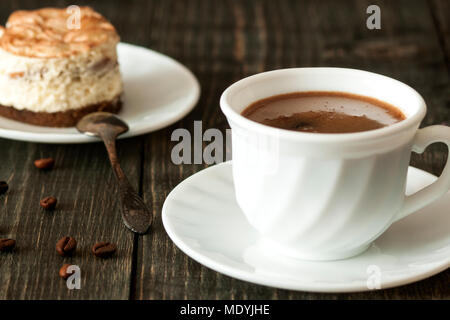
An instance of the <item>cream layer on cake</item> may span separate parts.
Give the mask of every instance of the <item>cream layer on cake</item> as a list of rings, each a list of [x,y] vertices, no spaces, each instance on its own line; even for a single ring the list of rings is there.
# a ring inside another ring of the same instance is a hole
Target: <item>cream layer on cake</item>
[[[115,46],[103,45],[85,53],[65,58],[55,58],[47,59],[20,57],[0,49],[0,104],[6,106],[12,106],[16,109],[37,112],[62,112],[112,100],[118,97],[122,91],[122,83],[117,60]]]

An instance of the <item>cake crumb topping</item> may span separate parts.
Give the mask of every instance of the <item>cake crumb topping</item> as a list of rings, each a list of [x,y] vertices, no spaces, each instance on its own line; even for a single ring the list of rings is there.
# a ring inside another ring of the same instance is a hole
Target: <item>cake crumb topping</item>
[[[80,7],[78,24],[72,25],[73,14],[65,9],[53,8],[46,8],[28,11],[24,10],[17,11],[11,14],[6,24],[6,28],[0,27],[0,48],[11,53],[16,55],[34,58],[60,58],[67,57],[88,51],[93,48],[102,44],[111,42],[116,43],[120,40],[113,25],[106,20],[103,16],[89,7]]]

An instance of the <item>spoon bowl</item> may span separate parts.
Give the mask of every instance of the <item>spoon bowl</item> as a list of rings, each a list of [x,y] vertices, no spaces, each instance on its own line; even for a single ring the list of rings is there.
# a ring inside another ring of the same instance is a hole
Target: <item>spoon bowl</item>
[[[115,133],[117,136],[126,132],[129,130],[129,126],[125,122],[115,115],[111,113],[105,112],[95,112],[88,115],[84,117],[77,123],[76,127],[78,131],[89,136],[99,137],[107,131],[111,133]]]

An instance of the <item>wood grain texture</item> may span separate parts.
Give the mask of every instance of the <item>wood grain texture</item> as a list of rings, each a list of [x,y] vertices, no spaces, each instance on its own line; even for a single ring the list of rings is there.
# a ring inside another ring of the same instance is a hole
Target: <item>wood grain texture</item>
[[[193,121],[202,120],[203,129],[218,128],[224,133],[228,125],[219,108],[219,98],[224,89],[233,82],[251,74],[278,68],[316,66],[334,66],[364,69],[393,77],[410,85],[423,95],[428,104],[428,113],[422,125],[448,122],[450,118],[448,55],[448,4],[447,0],[377,1],[382,11],[382,30],[369,31],[366,27],[366,9],[371,0],[322,1],[270,0],[237,1],[176,0],[82,1],[75,3],[91,5],[114,23],[123,41],[145,46],[169,55],[183,63],[193,71],[202,85],[202,94],[198,105],[186,118],[170,127],[142,137],[119,141],[119,157],[132,185],[139,190],[155,218],[150,234],[140,237],[132,235],[122,224],[116,194],[115,180],[102,145],[55,146],[0,140],[0,180],[7,180],[11,187],[7,195],[0,197],[0,236],[8,236],[18,239],[17,252],[0,256],[0,299],[30,298],[37,299],[259,299],[450,299],[450,270],[417,283],[392,289],[352,294],[317,294],[274,289],[244,282],[220,274],[200,265],[182,253],[168,238],[161,223],[161,210],[166,196],[178,183],[207,166],[203,164],[176,166],[171,161],[171,133],[177,128],[186,128],[193,133]],[[448,152],[440,145],[432,145],[424,155],[413,155],[412,164],[435,174],[440,174]],[[65,6],[74,3],[69,1],[3,0],[0,4],[0,20],[4,21],[12,10],[49,6]],[[82,290],[70,292],[57,274],[59,267],[66,262],[80,265],[82,272]],[[107,261],[97,259],[89,253],[90,245],[99,240],[115,241],[120,247],[117,256]],[[55,254],[54,244],[62,235],[71,235],[77,239],[79,246],[76,257],[64,259]],[[40,197],[54,194],[60,201],[60,208],[53,213],[42,212],[37,205]],[[42,173],[32,166],[33,159],[48,156],[56,158],[56,166],[53,171]]]
[[[101,299],[128,299],[130,291],[133,243],[133,235],[122,224],[115,180],[102,144],[63,146],[48,145],[14,142],[0,139],[0,146],[2,161],[0,167],[0,176],[8,181],[11,190],[0,199],[0,236],[7,236],[17,240],[16,252],[0,255],[0,299],[76,299],[80,298]],[[119,142],[120,157],[124,168],[136,188],[139,184],[140,160],[139,141]],[[79,265],[81,270],[82,290],[68,290],[65,281],[59,278],[58,271],[64,262]],[[101,241],[109,241],[118,244],[118,253],[110,260],[102,260],[93,256],[91,252],[92,245]],[[67,235],[74,237],[78,243],[77,253],[71,258],[63,258],[56,254],[55,244],[61,237]],[[34,168],[33,161],[42,157],[54,157],[56,164],[53,170],[47,172]],[[57,209],[51,212],[42,210],[39,205],[39,199],[51,195],[58,199]]]
[[[445,62],[446,60],[447,69],[450,74],[450,2],[446,0],[429,0],[429,4],[430,6],[433,19],[437,32],[440,43],[442,48],[445,53],[446,57]]]
[[[198,106],[179,126],[192,129],[193,120],[202,120],[204,127],[219,128],[223,132],[228,126],[224,117],[219,110],[219,96],[227,85],[245,76],[270,69],[298,66],[338,66],[364,69],[388,75],[410,84],[426,97],[430,109],[424,125],[443,122],[450,118],[449,110],[443,107],[448,101],[445,90],[449,88],[448,75],[445,71],[445,62],[429,8],[425,1],[380,2],[383,18],[381,31],[370,31],[365,28],[366,9],[370,1],[255,1],[251,2],[233,1],[218,2],[198,1],[180,2],[166,1],[164,7],[154,6],[163,15],[169,11],[171,18],[163,28],[158,22],[150,20],[154,33],[166,33],[167,37],[151,44],[151,47],[164,52],[187,64],[199,78],[202,85],[202,98]],[[273,289],[250,284],[221,275],[193,261],[176,248],[164,232],[160,215],[165,197],[176,185],[204,166],[174,166],[170,160],[170,145],[159,144],[159,141],[169,141],[173,127],[147,137],[145,142],[144,181],[144,198],[152,203],[155,220],[154,233],[139,240],[136,282],[136,298],[143,299],[308,299],[359,299],[438,298],[449,297],[450,271],[446,272],[424,281],[398,288],[366,293],[344,294],[315,294]],[[412,164],[439,175],[446,158],[446,151],[439,146],[432,146],[424,156],[414,156]]]
[[[104,146],[100,143],[88,145],[51,145],[16,142],[0,139],[0,177],[9,181],[10,191],[6,196],[0,198],[0,236],[7,236],[17,239],[17,248],[14,253],[0,256],[0,299],[130,299],[134,236],[122,223],[115,179]],[[138,190],[141,173],[141,137],[118,142],[118,151],[122,166],[133,186]],[[1,22],[5,21],[11,11],[19,9],[31,9],[46,6],[67,6],[74,3],[68,1],[2,1],[0,5]],[[59,278],[58,270],[65,263],[77,264],[81,270],[81,290],[68,290],[65,281]],[[78,241],[77,253],[71,258],[62,258],[56,254],[55,247],[57,240],[65,235],[70,235]],[[112,259],[104,260],[94,257],[91,252],[92,245],[100,241],[110,241],[118,244],[118,251]],[[56,161],[55,169],[49,172],[42,172],[33,167],[33,160],[42,157],[54,157]],[[50,194],[58,198],[58,209],[53,212],[43,212],[39,206],[39,199]],[[120,12],[103,0],[98,9],[107,16],[119,16]]]

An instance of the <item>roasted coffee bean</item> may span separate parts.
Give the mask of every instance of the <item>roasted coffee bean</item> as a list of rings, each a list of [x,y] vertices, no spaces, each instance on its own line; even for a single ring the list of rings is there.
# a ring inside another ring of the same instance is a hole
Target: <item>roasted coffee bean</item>
[[[45,158],[43,159],[39,159],[34,161],[34,164],[37,168],[45,170],[49,170],[53,168],[54,164],[54,159],[52,158]]]
[[[114,254],[116,250],[117,249],[115,244],[107,242],[101,242],[96,244],[92,247],[92,251],[95,256],[102,258],[107,258]]]
[[[47,210],[51,210],[55,209],[57,203],[57,199],[53,197],[47,197],[41,200],[40,199],[40,203],[41,207]]]
[[[65,264],[60,268],[59,272],[59,276],[64,279],[70,278],[69,277],[73,272],[72,273],[68,273],[67,269],[72,265],[70,264]]]
[[[0,195],[1,195],[7,192],[7,191],[9,187],[7,183],[8,182],[2,181],[0,181]]]
[[[77,245],[76,241],[73,237],[65,236],[58,241],[56,245],[56,250],[60,256],[71,256],[76,249]]]
[[[15,240],[11,239],[0,239],[0,252],[6,252],[11,251],[14,249],[16,242]]]

